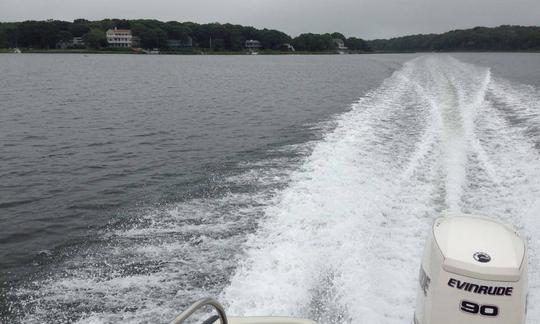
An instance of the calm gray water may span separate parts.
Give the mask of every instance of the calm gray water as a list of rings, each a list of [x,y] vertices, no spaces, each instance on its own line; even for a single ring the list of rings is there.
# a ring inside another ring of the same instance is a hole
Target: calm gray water
[[[423,234],[433,216],[441,210],[477,211],[507,220],[524,230],[539,225],[532,214],[538,211],[540,169],[540,54],[374,55],[328,56],[153,56],[109,55],[5,55],[0,58],[0,322],[156,323],[169,321],[189,302],[206,295],[220,296],[234,314],[274,314],[308,316],[324,322],[408,323],[415,287],[390,297],[352,279],[362,273],[383,281],[397,267],[397,281],[414,282]],[[396,254],[411,256],[406,263],[391,264],[373,260],[375,253]],[[372,313],[352,314],[354,296],[373,301]],[[531,300],[540,300],[538,272],[533,272]],[[529,235],[533,261],[537,259],[538,237]],[[532,307],[529,318],[540,320],[540,308]],[[390,316],[383,310],[390,304],[400,304]],[[355,260],[371,260],[371,270]],[[367,230],[382,227],[380,238]],[[363,246],[368,242],[381,242],[375,247]]]

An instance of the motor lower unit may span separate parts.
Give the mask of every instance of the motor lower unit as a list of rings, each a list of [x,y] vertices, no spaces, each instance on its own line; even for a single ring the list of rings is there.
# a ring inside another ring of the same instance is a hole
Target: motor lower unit
[[[420,271],[420,288],[418,293],[416,310],[414,316],[414,324],[524,324],[526,319],[527,295],[527,255],[525,242],[512,227],[484,217],[468,215],[453,215],[435,220],[427,241]]]

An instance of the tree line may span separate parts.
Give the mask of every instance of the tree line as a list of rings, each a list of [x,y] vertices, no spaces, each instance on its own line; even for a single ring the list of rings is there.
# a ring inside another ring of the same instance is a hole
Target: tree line
[[[76,37],[82,37],[87,48],[98,49],[106,47],[107,43],[105,34],[106,30],[114,28],[131,30],[133,35],[139,38],[141,47],[167,49],[169,40],[186,41],[190,39],[194,47],[222,51],[240,51],[244,49],[245,41],[250,39],[259,40],[262,49],[273,50],[282,50],[285,44],[292,44],[297,51],[323,52],[336,50],[338,46],[335,39],[341,39],[350,50],[367,52],[371,50],[367,42],[359,38],[352,37],[348,38],[339,33],[327,34],[318,34],[306,33],[293,38],[285,33],[277,30],[267,29],[258,29],[253,27],[240,25],[212,23],[208,24],[199,24],[191,22],[163,22],[156,20],[145,20],[106,19],[98,21],[91,21],[83,19],[77,19],[72,22],[56,20],[0,23],[0,48],[16,48],[55,49],[58,43],[63,41],[67,42]]]
[[[456,30],[441,34],[428,34],[412,35],[388,39],[379,39],[368,41],[354,37],[346,37],[340,33],[328,33],[324,34],[304,33],[294,38],[281,31],[270,29],[259,29],[248,26],[215,23],[201,24],[190,22],[161,21],[144,19],[133,20],[117,19],[106,19],[98,21],[91,21],[83,19],[77,19],[72,22],[56,20],[14,22],[0,23],[0,48],[22,48],[51,49],[56,48],[58,43],[63,41],[68,42],[75,37],[82,37],[86,48],[98,49],[107,47],[105,31],[113,28],[130,29],[133,35],[139,38],[141,47],[167,49],[169,40],[177,40],[183,42],[190,40],[194,47],[219,51],[240,51],[244,49],[245,40],[252,39],[260,41],[262,50],[284,50],[284,44],[292,44],[297,51],[316,52],[331,52],[339,49],[335,39],[340,39],[349,50],[361,52],[407,52],[448,51],[517,51],[540,50],[540,27],[511,26],[507,25],[492,28],[480,27],[463,30]]]
[[[379,52],[416,52],[439,51],[529,51],[540,50],[540,27],[531,27],[503,25],[501,26],[492,28],[482,27],[477,27],[470,29],[452,31],[441,34],[427,34],[413,35],[388,39],[381,39],[373,40],[368,42],[372,49]]]

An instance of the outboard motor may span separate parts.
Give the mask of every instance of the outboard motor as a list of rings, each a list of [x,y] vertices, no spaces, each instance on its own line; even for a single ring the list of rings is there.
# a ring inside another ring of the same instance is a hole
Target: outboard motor
[[[436,220],[427,241],[420,271],[420,286],[414,318],[414,324],[524,324],[526,319],[527,289],[527,256],[525,243],[514,229],[490,219],[471,215],[456,215],[456,217],[444,217]]]

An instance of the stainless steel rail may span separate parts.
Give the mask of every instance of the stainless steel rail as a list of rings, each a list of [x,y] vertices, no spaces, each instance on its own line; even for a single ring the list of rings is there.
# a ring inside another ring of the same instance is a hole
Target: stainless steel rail
[[[221,324],[228,324],[228,323],[224,309],[220,303],[215,300],[211,298],[203,298],[194,303],[174,319],[170,324],[181,324],[194,313],[198,310],[205,306],[212,306],[217,312],[221,321]],[[212,317],[205,321],[205,323],[209,321]],[[215,320],[218,318],[214,318],[214,322]]]

